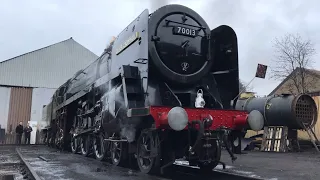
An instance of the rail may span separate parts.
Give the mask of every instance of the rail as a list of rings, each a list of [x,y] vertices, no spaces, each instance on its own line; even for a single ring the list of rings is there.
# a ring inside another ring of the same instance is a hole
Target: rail
[[[204,179],[207,179],[208,177],[209,176],[214,179],[221,179],[240,180],[264,180],[266,179],[258,176],[249,176],[241,174],[227,170],[213,169],[212,173],[206,174]],[[175,162],[174,166],[175,172],[178,172],[184,174],[186,173],[190,175],[191,174],[193,174],[197,177],[195,178],[199,178],[198,176],[200,175],[201,177],[201,173],[199,167],[186,165],[182,164],[176,164]]]
[[[32,168],[30,164],[24,159],[22,154],[20,150],[18,149],[20,148],[17,148],[15,149],[18,155],[22,162],[26,167],[27,169],[22,170],[24,177],[24,179],[29,178],[27,179],[38,180],[42,180],[38,175]]]
[[[256,177],[252,177],[239,174],[230,172],[228,171],[219,170],[215,170],[212,172],[219,174],[229,176],[230,178],[233,177],[235,179],[250,180],[265,180],[264,178]]]
[[[18,145],[22,147],[24,146],[25,147],[29,147],[32,146],[30,147],[35,146],[46,146],[46,144],[22,144]],[[7,146],[11,147],[10,146],[14,147],[18,146],[15,144],[0,144],[0,147],[9,147]]]

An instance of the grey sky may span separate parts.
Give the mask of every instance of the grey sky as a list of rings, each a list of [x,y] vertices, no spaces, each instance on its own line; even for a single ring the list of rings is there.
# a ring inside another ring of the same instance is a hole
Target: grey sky
[[[231,26],[236,31],[238,38],[240,69],[240,78],[247,82],[253,77],[256,69],[257,63],[261,63],[272,66],[271,61],[273,54],[271,41],[274,37],[283,35],[288,32],[293,33],[300,33],[303,38],[308,38],[312,39],[316,46],[317,51],[320,51],[320,13],[318,9],[320,6],[320,1],[314,0],[303,1],[295,0],[286,1],[276,0],[269,1],[257,0],[185,0],[178,1],[146,0],[94,0],[90,1],[86,0],[71,0],[67,1],[63,0],[30,0],[26,1],[10,0],[2,0],[0,8],[0,61],[67,39],[71,37],[98,55],[100,55],[112,36],[115,36],[146,8],[152,11],[158,7],[167,3],[176,3],[185,5],[193,9],[201,15],[207,22],[211,29],[223,24]],[[255,79],[252,85],[258,94],[268,94],[279,82],[273,81],[266,79]],[[314,68],[320,70],[320,62],[316,61],[320,57],[320,53],[313,57],[316,63]]]

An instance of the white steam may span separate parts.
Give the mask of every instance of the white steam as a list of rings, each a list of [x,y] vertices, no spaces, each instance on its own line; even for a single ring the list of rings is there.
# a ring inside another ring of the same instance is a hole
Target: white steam
[[[141,124],[141,119],[132,117],[130,118],[126,117],[126,108],[124,107],[124,101],[123,97],[119,94],[121,86],[117,86],[119,87],[114,87],[108,91],[107,90],[109,89],[101,87],[102,92],[104,92],[104,94],[101,99],[103,99],[102,104],[103,102],[103,111],[109,111],[110,115],[114,118],[117,118],[117,121],[119,121],[120,131],[120,136],[125,138],[127,139],[129,143],[135,141],[136,133],[136,127],[140,122]],[[116,100],[121,103],[123,103],[120,107],[120,109],[115,109],[115,102]]]
[[[121,133],[120,131],[121,136],[126,137],[129,143],[133,142],[135,139],[136,131],[136,127],[135,129],[134,125],[127,125],[122,128],[121,129]]]
[[[151,13],[155,11],[161,7],[169,4],[169,0],[150,0],[151,7],[150,10]]]

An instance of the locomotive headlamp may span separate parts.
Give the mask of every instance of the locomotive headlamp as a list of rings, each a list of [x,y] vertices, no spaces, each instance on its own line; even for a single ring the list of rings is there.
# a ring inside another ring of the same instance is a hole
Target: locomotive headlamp
[[[174,130],[179,131],[183,130],[187,125],[188,123],[188,115],[186,111],[183,108],[179,107],[173,107],[169,112],[167,118],[168,116],[168,123],[170,127]]]
[[[262,129],[264,125],[264,118],[262,114],[258,111],[256,110],[254,110],[250,112],[248,116],[247,121],[249,125],[249,126],[252,130],[257,131]]]
[[[204,108],[205,104],[205,100],[203,98],[203,93],[202,89],[199,89],[197,93],[197,96],[195,102],[195,107],[198,108]]]

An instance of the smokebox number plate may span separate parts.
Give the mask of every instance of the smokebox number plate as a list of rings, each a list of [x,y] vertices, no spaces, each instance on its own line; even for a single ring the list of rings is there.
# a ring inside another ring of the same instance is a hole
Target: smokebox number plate
[[[177,35],[181,35],[193,37],[196,37],[198,33],[198,31],[194,29],[184,27],[176,26],[173,29],[173,34]]]

